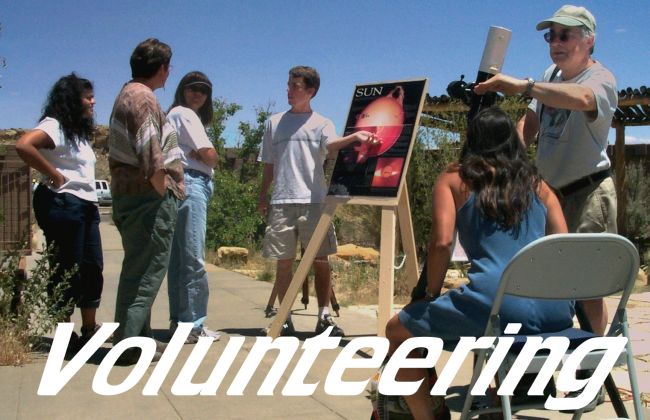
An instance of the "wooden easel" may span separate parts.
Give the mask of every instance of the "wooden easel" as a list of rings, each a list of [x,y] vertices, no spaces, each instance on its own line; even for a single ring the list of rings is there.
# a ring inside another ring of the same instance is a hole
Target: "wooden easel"
[[[382,207],[378,299],[378,313],[377,336],[385,336],[385,326],[392,315],[394,288],[394,271],[396,228],[399,222],[402,246],[406,256],[405,267],[410,288],[416,285],[418,277],[418,267],[409,200],[406,186],[404,182],[397,198],[371,197],[349,197],[329,196],[325,199],[323,211],[313,235],[294,274],[288,289],[275,317],[269,327],[267,335],[274,338],[279,336],[282,326],[287,317],[308,274],[309,270],[326,235],[337,207],[342,204],[357,205],[373,205]]]

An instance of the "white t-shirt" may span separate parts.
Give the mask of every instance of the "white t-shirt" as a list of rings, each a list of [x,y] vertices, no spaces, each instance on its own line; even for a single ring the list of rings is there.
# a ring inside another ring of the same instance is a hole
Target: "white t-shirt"
[[[327,188],[324,172],[323,165],[328,153],[327,148],[328,142],[337,137],[334,125],[330,120],[315,112],[307,113],[292,113],[287,111],[273,115],[267,120],[259,160],[274,165],[273,191],[270,204],[301,203],[322,203],[327,193]]]
[[[41,180],[53,191],[59,193],[67,192],[87,201],[97,202],[97,194],[95,188],[95,167],[96,157],[89,141],[84,138],[77,138],[76,141],[66,140],[57,119],[46,117],[34,128],[43,131],[50,137],[55,145],[54,149],[41,148],[39,151],[49,163],[53,165],[67,180],[58,190],[49,184],[49,177],[41,174]]]
[[[191,150],[198,150],[204,148],[214,148],[198,115],[192,109],[181,106],[177,106],[170,110],[167,116],[168,120],[177,132],[179,146],[182,152],[182,156],[181,161],[185,169],[194,169],[212,177],[214,171],[211,167],[200,161],[190,157]]]
[[[560,71],[554,79],[553,83],[577,83],[587,87],[593,91],[597,106],[597,117],[591,122],[587,113],[545,106],[541,117],[539,138],[536,162],[541,174],[550,185],[556,188],[561,188],[581,178],[609,168],[611,164],[606,152],[608,135],[613,115],[616,109],[618,100],[616,81],[612,73],[597,61],[571,80],[562,80]],[[540,115],[541,104],[537,100],[533,100],[528,107]],[[551,65],[546,71],[543,80],[548,82],[555,66]]]

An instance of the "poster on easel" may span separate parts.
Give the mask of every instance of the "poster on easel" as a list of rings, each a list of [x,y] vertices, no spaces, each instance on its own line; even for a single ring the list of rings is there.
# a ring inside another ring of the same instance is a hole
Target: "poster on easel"
[[[328,195],[332,196],[397,197],[402,180],[406,175],[410,155],[417,133],[418,120],[426,91],[427,79],[418,79],[357,85],[355,88],[343,136],[362,130],[374,133],[378,141],[374,144],[352,144],[339,151],[332,175]]]

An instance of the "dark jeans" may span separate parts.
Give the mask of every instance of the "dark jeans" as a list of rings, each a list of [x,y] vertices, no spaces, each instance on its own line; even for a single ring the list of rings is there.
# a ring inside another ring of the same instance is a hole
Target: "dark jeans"
[[[75,272],[69,280],[70,286],[65,292],[64,297],[67,301],[71,299],[79,308],[98,308],[103,288],[103,260],[101,240],[99,229],[99,212],[96,203],[81,199],[70,193],[57,193],[52,191],[44,185],[39,185],[34,193],[33,202],[34,211],[38,225],[44,232],[48,246],[53,245],[54,250],[50,257],[50,265],[59,265],[50,279],[47,290],[50,294],[61,281],[65,271],[77,268]]]
[[[152,306],[168,268],[171,246],[177,215],[178,201],[169,190],[164,198],[152,190],[138,195],[125,195],[119,194],[113,196],[113,220],[121,235],[124,254],[116,301],[115,321],[120,324],[114,335],[114,344],[125,338],[136,336],[153,337],[150,322],[150,315]]]

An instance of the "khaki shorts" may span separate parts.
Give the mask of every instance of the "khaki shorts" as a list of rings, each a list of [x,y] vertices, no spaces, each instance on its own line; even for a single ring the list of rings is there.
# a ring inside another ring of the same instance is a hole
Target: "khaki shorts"
[[[560,198],[563,211],[567,224],[569,233],[599,233],[604,232],[617,233],[617,202],[615,186],[612,177],[607,177],[597,185],[594,185],[583,188],[568,196]]]
[[[268,224],[263,242],[263,257],[278,260],[295,258],[298,240],[300,240],[302,248],[306,248],[313,234],[322,214],[322,204],[275,204],[270,207],[268,218]],[[333,225],[330,223],[328,231],[316,256],[320,257],[335,254],[337,250],[337,241]]]

